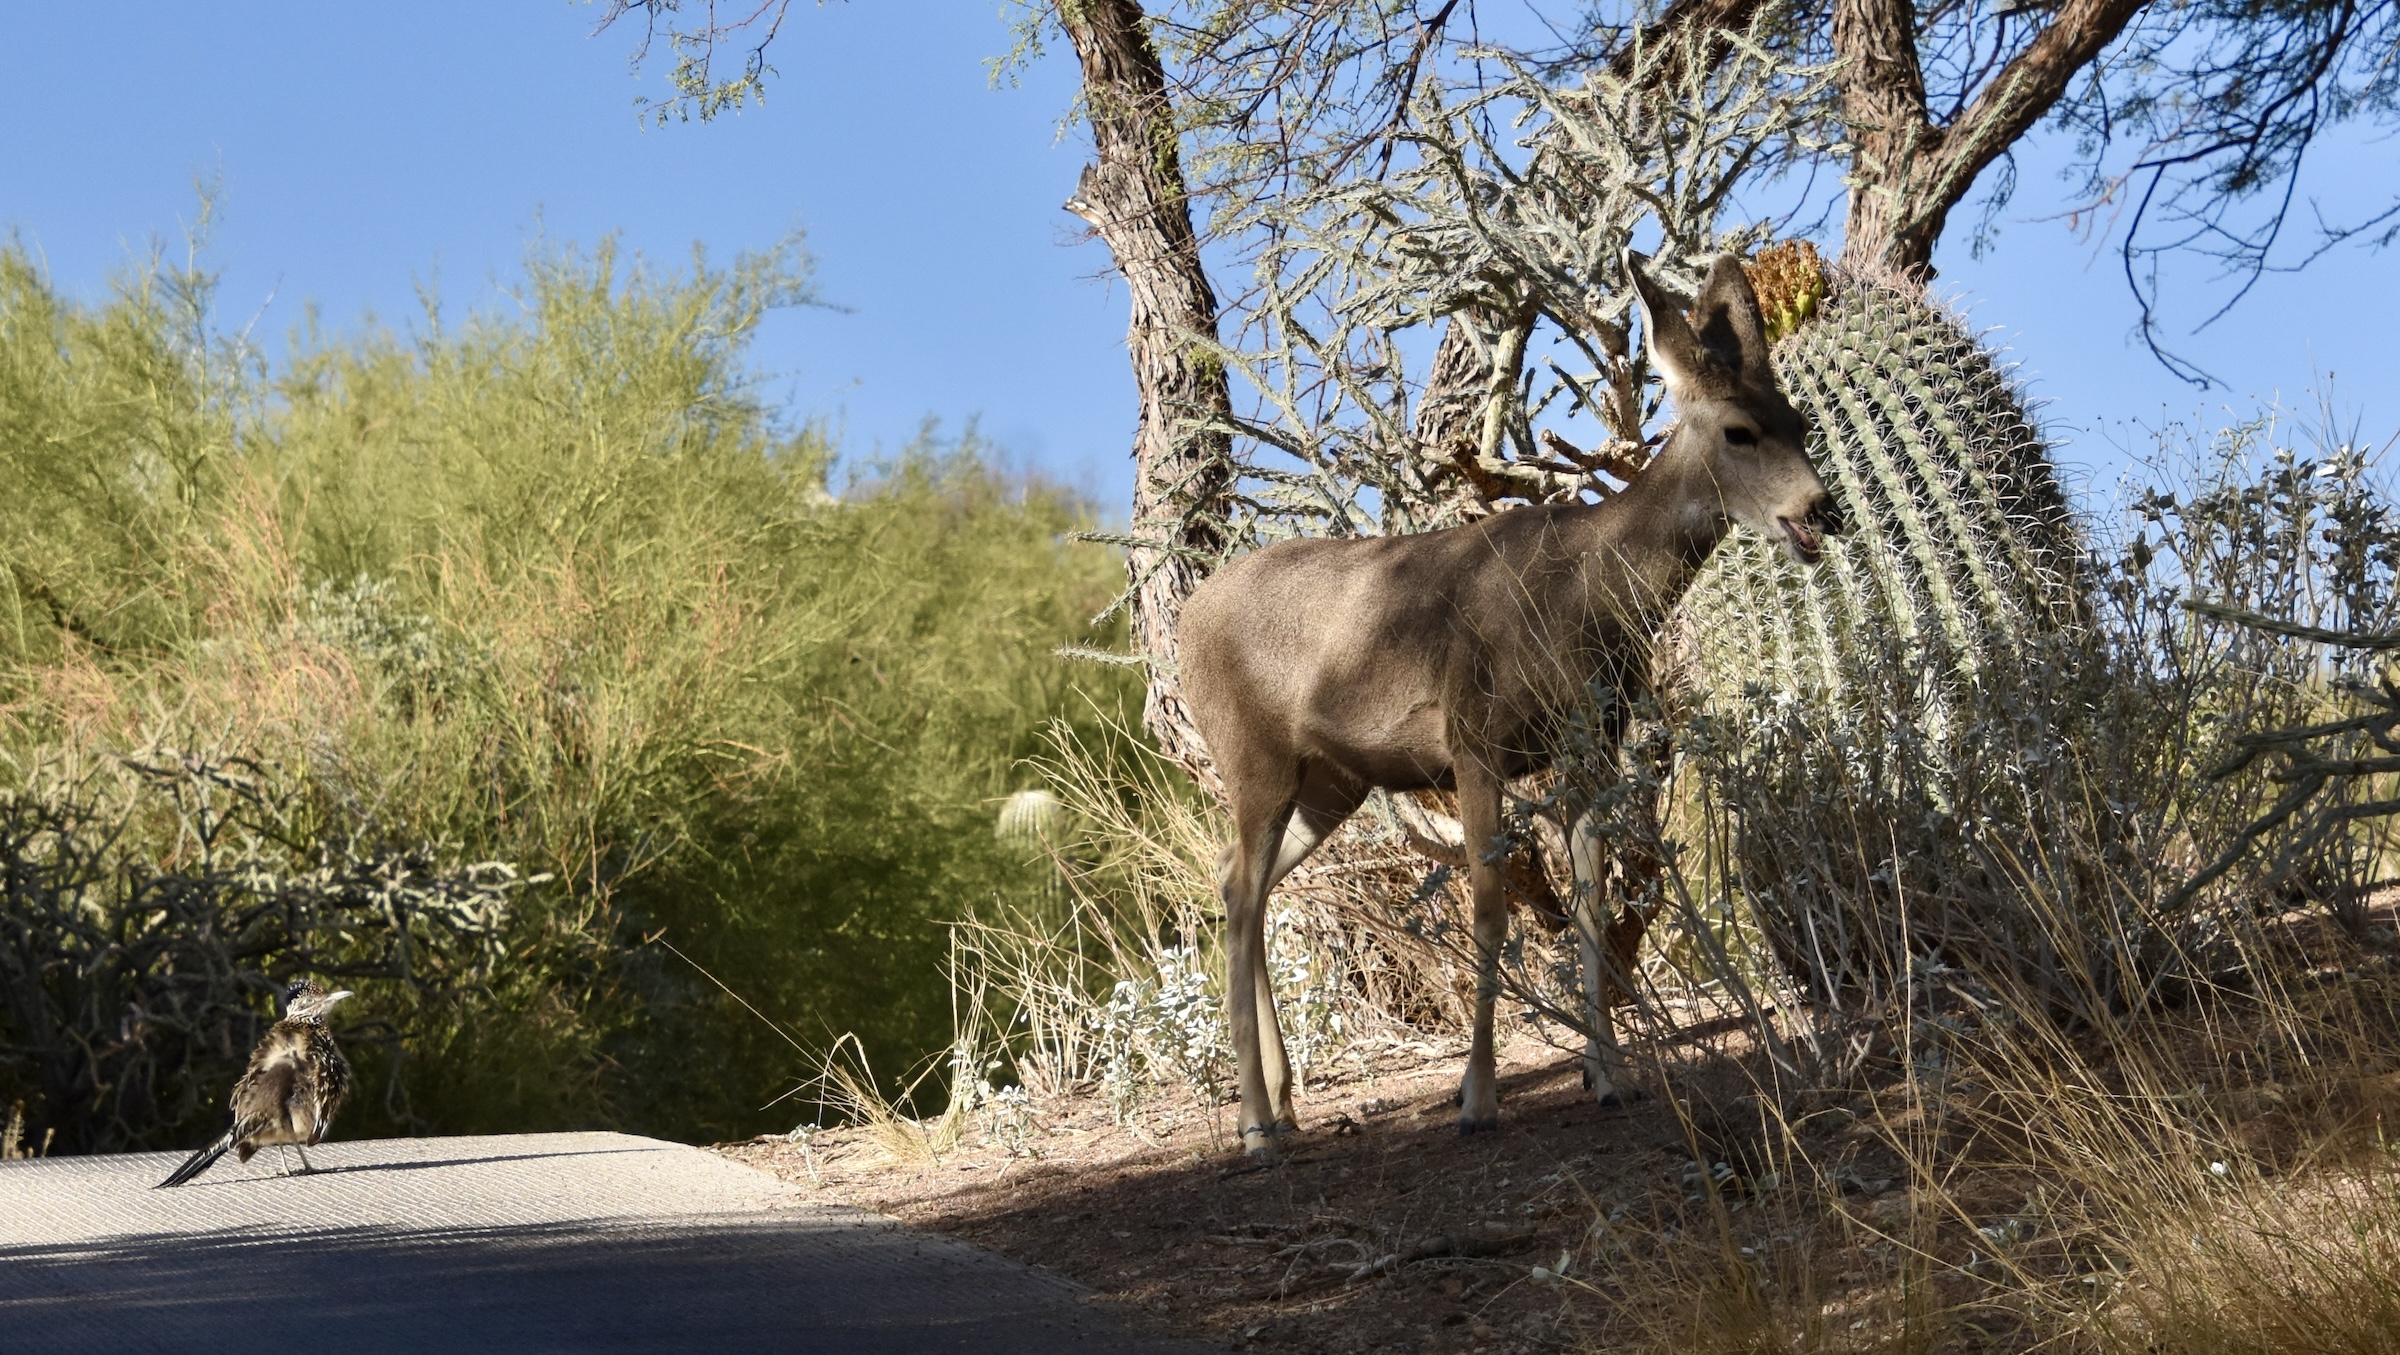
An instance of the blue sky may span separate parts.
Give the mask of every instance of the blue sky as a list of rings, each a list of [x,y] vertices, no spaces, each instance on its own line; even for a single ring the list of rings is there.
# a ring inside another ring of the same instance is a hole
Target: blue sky
[[[644,130],[633,100],[660,89],[657,70],[629,74],[630,31],[589,37],[597,9],[560,0],[430,0],[408,7],[253,0],[235,8],[105,0],[71,6],[0,0],[0,219],[43,258],[58,286],[87,298],[193,213],[195,174],[222,182],[221,218],[208,259],[221,272],[220,321],[280,336],[314,303],[330,326],[413,318],[418,286],[433,281],[451,309],[492,303],[535,234],[586,245],[611,232],[645,255],[679,264],[698,241],[722,258],[805,229],[824,297],[849,309],[784,312],[770,320],[756,351],[771,393],[797,412],[829,418],[853,454],[904,445],[928,417],[954,431],[972,418],[1019,463],[1043,468],[1112,507],[1124,502],[1133,401],[1122,349],[1124,296],[1106,277],[1106,254],[1060,209],[1085,155],[1057,130],[1076,78],[1070,53],[1055,51],[1012,88],[992,89],[983,63],[1009,44],[995,0],[870,0],[793,8],[767,104],[723,121]],[[1941,287],[2008,348],[2062,443],[2061,458],[2084,481],[2110,481],[2143,425],[2175,417],[2218,422],[2276,393],[2298,403],[2330,372],[2340,403],[2379,438],[2400,427],[2400,337],[2388,320],[2400,254],[2341,250],[2301,275],[2271,278],[2229,318],[2179,346],[2231,388],[2199,394],[2167,373],[2127,337],[2135,315],[2106,239],[2082,241],[2048,217],[2064,200],[2037,145],[1993,253],[1976,262],[1955,239],[1941,251]],[[2352,136],[2328,150],[2314,184],[2365,201],[2393,186],[2392,147]],[[2205,313],[2197,288],[2178,293],[2171,317],[2185,330]]]

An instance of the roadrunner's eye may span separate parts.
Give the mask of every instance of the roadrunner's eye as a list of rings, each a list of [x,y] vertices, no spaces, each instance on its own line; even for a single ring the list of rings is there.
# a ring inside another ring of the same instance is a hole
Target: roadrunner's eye
[[[1757,434],[1747,427],[1733,426],[1725,429],[1723,434],[1726,442],[1732,445],[1747,447],[1757,445]]]

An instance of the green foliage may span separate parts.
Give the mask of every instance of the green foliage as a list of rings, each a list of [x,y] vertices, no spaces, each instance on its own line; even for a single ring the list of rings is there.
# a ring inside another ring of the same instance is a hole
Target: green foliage
[[[194,360],[188,339],[201,279],[150,272],[123,283],[106,307],[80,308],[57,297],[21,247],[0,249],[0,471],[11,491],[0,499],[0,541],[5,541],[5,573],[0,575],[0,655],[19,660],[54,658],[68,636],[104,651],[158,645],[181,630],[169,597],[158,588],[157,564],[191,523],[194,508],[220,481],[221,463],[234,447],[234,418],[208,385],[208,368]]]
[[[345,338],[305,333],[275,371],[197,339],[206,279],[168,273],[139,277],[99,307],[59,299],[19,251],[0,252],[0,456],[23,489],[0,508],[11,612],[0,612],[1,742],[21,766],[94,766],[149,748],[207,748],[255,765],[266,800],[289,809],[280,862],[416,853],[428,860],[504,863],[522,879],[498,942],[506,958],[438,996],[370,976],[346,1012],[399,1033],[360,1057],[397,1090],[356,1112],[356,1129],[525,1129],[605,1122],[687,1137],[744,1134],[789,1117],[756,1111],[808,1062],[662,939],[816,1048],[854,1029],[893,1067],[948,1045],[945,923],[1046,888],[1046,869],[991,831],[992,813],[1051,721],[1107,718],[1130,694],[1121,679],[1056,658],[1061,643],[1110,644],[1086,625],[1118,583],[1109,553],[1070,540],[1089,514],[1065,493],[996,474],[973,443],[921,444],[834,493],[823,438],[781,425],[744,379],[744,344],[766,309],[807,298],[797,246],[677,275],[597,254],[537,253],[512,312]],[[176,859],[176,816],[135,805],[110,849],[112,868],[147,870]],[[274,965],[374,967],[365,951],[325,957],[283,947],[238,957],[262,978]],[[14,1033],[0,1028],[0,1103],[30,1094]],[[213,1088],[233,1071],[217,1049],[187,1074]]]

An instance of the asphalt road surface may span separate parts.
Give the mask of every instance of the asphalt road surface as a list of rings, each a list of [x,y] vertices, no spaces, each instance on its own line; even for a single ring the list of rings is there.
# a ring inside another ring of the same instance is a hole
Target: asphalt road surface
[[[1138,1337],[1074,1285],[956,1242],[909,1231],[879,1216],[811,1203],[805,1191],[697,1149],[619,1134],[592,1133],[331,1143],[311,1152],[315,1175],[278,1177],[274,1149],[241,1166],[229,1156],[188,1186],[154,1191],[181,1155],[153,1154],[0,1162],[0,1355],[286,1349],[349,1355],[395,1352],[833,1351],[871,1355],[929,1352],[1125,1352],[1129,1355],[1197,1355],[1211,1346]]]

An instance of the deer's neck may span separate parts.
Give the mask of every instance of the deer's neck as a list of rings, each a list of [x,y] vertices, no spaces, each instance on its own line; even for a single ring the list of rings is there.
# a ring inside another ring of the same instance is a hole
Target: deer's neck
[[[1594,509],[1592,558],[1617,578],[1615,591],[1652,629],[1672,610],[1731,525],[1708,467],[1677,438],[1625,490]]]

